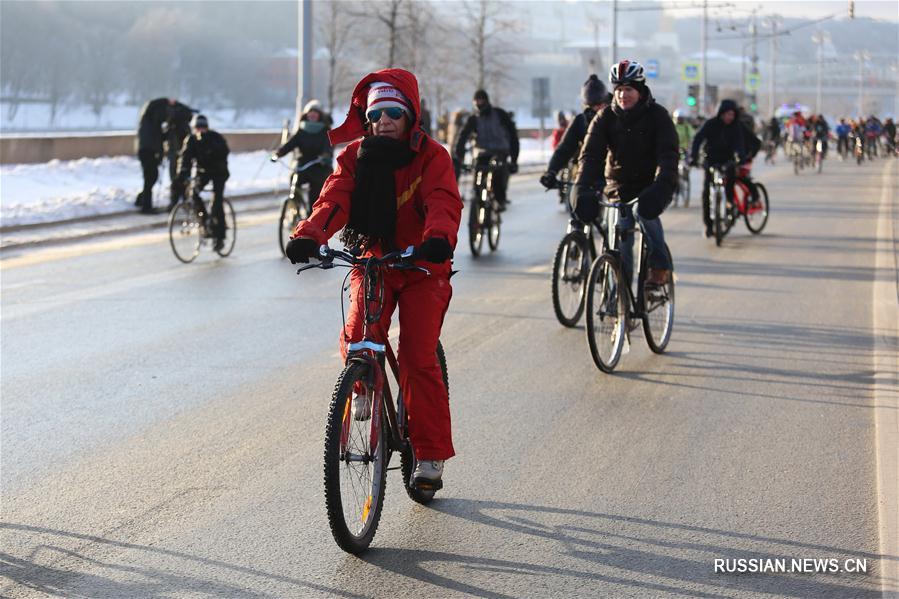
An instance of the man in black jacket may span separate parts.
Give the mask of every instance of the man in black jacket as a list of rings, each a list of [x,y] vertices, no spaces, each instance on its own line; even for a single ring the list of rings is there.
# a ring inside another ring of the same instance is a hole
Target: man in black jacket
[[[738,120],[738,104],[732,100],[726,99],[721,101],[716,117],[707,120],[694,137],[691,150],[691,165],[697,166],[700,148],[705,144],[705,159],[702,165],[705,171],[702,199],[703,206],[702,213],[706,238],[711,237],[713,233],[709,199],[711,179],[710,167],[715,166],[719,167],[731,163],[736,159],[741,163],[745,162],[746,156],[743,128]],[[734,169],[730,169],[727,179],[728,183],[725,192],[728,198],[733,197]]]
[[[583,112],[574,117],[564,133],[561,141],[555,150],[550,160],[547,171],[540,177],[540,183],[547,189],[552,189],[558,186],[559,182],[556,178],[558,172],[568,166],[572,159],[576,158],[589,126],[595,116],[611,103],[611,97],[604,84],[593,73],[584,84],[581,91],[581,96],[584,107]]]
[[[208,122],[205,116],[200,114],[195,116],[192,123],[193,133],[185,141],[178,160],[179,179],[184,186],[190,178],[192,165],[196,161],[198,181],[193,190],[193,199],[198,208],[203,207],[199,195],[201,190],[212,180],[214,197],[211,209],[210,229],[215,241],[214,250],[218,251],[223,247],[226,231],[223,200],[225,183],[229,176],[227,161],[229,149],[225,139],[217,132],[209,129]]]
[[[152,195],[152,189],[158,179],[160,165],[163,153],[163,126],[167,119],[169,106],[174,105],[176,99],[158,98],[146,103],[141,109],[137,139],[137,155],[142,167],[144,183],[142,191],[138,195],[134,205],[139,206],[143,214],[153,214]]]
[[[502,160],[502,166],[494,177],[494,194],[500,206],[500,211],[504,209],[507,202],[506,191],[508,175],[518,172],[519,137],[516,126],[509,113],[490,104],[488,94],[483,90],[477,90],[473,98],[475,113],[468,118],[456,142],[453,154],[458,173],[458,165],[464,163],[465,147],[470,135],[475,134],[475,160],[478,165],[486,164],[492,156],[496,156]]]
[[[671,268],[659,217],[670,202],[677,185],[678,155],[678,137],[672,120],[667,110],[655,102],[646,84],[643,66],[631,60],[624,60],[611,67],[610,80],[614,90],[612,104],[594,118],[588,129],[579,159],[579,171],[575,185],[576,193],[575,213],[583,223],[595,222],[599,215],[598,194],[603,191],[610,197],[626,203],[638,197],[637,210],[622,222],[626,227],[634,216],[641,222],[649,247],[649,275],[647,282],[654,285],[663,285],[668,282]],[[626,276],[632,278],[632,251],[633,239],[632,235],[620,249]]]
[[[329,125],[324,111],[318,100],[311,100],[304,107],[300,122],[295,134],[272,154],[271,159],[274,162],[291,151],[297,150],[299,155],[294,164],[290,195],[291,200],[299,196],[301,184],[309,182],[309,195],[307,207],[311,212],[311,207],[318,198],[325,182],[332,171],[332,149],[328,136]],[[317,160],[321,162],[310,166],[312,162]]]

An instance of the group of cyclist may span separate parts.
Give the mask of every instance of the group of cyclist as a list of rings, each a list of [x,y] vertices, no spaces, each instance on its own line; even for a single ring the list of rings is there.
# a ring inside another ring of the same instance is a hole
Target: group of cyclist
[[[806,118],[800,111],[796,111],[782,123],[780,119],[772,117],[765,131],[766,160],[773,163],[777,147],[782,145],[786,155],[810,163],[815,159],[822,160],[827,156],[831,141],[835,141],[837,153],[842,161],[854,153],[859,160],[867,159],[871,160],[879,155],[886,156],[896,156],[897,141],[897,128],[892,118],[888,118],[883,122],[874,115],[859,119],[840,118],[838,123],[832,128],[823,115],[812,115]]]
[[[333,173],[325,166],[307,177],[314,202],[310,216],[297,225],[285,253],[293,264],[319,258],[319,247],[340,230],[343,243],[363,255],[379,256],[407,246],[416,246],[415,263],[429,269],[430,277],[417,270],[390,270],[384,277],[385,306],[380,318],[380,334],[387,332],[393,311],[399,306],[400,330],[399,361],[400,383],[409,418],[409,434],[417,461],[412,479],[439,489],[445,460],[454,455],[448,399],[436,353],[442,322],[451,297],[451,266],[462,210],[457,177],[471,137],[475,151],[474,164],[498,156],[503,167],[493,184],[498,203],[505,209],[508,175],[516,172],[520,141],[511,114],[492,105],[484,89],[474,93],[474,111],[451,146],[452,154],[422,130],[418,84],[413,73],[395,67],[368,74],[355,88],[345,122],[329,131],[318,103],[308,104],[298,133],[272,156],[273,161],[295,148],[303,154],[298,163],[318,158],[336,144],[350,142],[337,158]],[[654,99],[641,63],[623,59],[609,69],[610,92],[595,74],[581,87],[583,110],[567,124],[540,183],[549,189],[557,187],[560,170],[572,170],[572,215],[585,224],[601,220],[602,195],[621,203],[634,202],[634,210],[624,216],[640,224],[648,243],[648,285],[665,286],[672,273],[660,218],[676,191],[681,151],[694,165],[700,162],[700,148],[705,148],[703,165],[746,162],[754,152],[747,148],[746,126],[735,103],[723,101],[717,115],[695,132],[684,127],[683,118],[673,117]],[[351,307],[339,343],[345,357],[351,344],[360,341],[363,329],[365,281],[360,273],[351,274]],[[361,394],[353,399],[353,413],[364,418],[370,413],[371,398]],[[620,249],[625,270],[632,268],[632,237]],[[708,176],[704,188],[704,203],[708,202]]]

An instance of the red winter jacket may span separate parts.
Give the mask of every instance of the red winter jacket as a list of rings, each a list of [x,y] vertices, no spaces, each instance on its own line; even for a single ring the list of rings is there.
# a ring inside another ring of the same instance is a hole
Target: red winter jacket
[[[449,154],[441,145],[428,136],[417,126],[411,131],[409,142],[416,155],[408,166],[398,169],[395,173],[397,196],[397,216],[395,246],[402,249],[410,245],[418,246],[428,237],[443,237],[455,248],[461,217],[462,203]],[[409,99],[416,113],[413,122],[419,123],[420,106],[417,80],[412,73],[401,69],[385,69],[368,75],[356,86],[346,121],[339,127],[329,132],[331,143],[336,144],[354,139],[338,157],[335,171],[329,176],[309,218],[298,223],[293,236],[311,237],[322,245],[348,222],[352,191],[355,186],[355,168],[361,137],[368,134],[364,127],[368,87],[372,82],[381,81],[394,85]],[[372,250],[380,255],[380,247]]]

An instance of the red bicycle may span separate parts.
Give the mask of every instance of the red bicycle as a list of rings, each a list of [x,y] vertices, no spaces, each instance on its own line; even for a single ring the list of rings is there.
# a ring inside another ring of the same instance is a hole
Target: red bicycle
[[[712,171],[712,201],[710,207],[716,244],[720,246],[723,239],[742,214],[748,230],[754,234],[760,234],[767,222],[769,213],[769,199],[767,190],[763,184],[754,181],[750,178],[751,162],[737,166],[732,162],[719,167],[710,167]],[[728,198],[726,192],[728,181],[734,179],[733,198]]]
[[[414,247],[380,256],[360,257],[355,250],[339,251],[324,245],[319,248],[320,262],[300,267],[297,273],[313,268],[328,269],[343,265],[363,275],[364,328],[362,341],[348,344],[345,368],[338,379],[331,401],[325,437],[324,466],[325,501],[329,523],[335,541],[345,551],[356,554],[368,549],[377,529],[384,501],[387,470],[401,469],[406,492],[412,500],[425,505],[433,499],[437,487],[424,488],[414,483],[411,477],[415,467],[415,457],[408,433],[408,417],[401,390],[397,391],[395,404],[388,379],[387,365],[399,389],[399,368],[395,354],[379,324],[384,305],[383,275],[386,269],[417,270],[431,275],[427,269],[413,264]],[[441,368],[444,385],[449,389],[445,355],[439,340],[435,356]],[[393,452],[400,453],[401,463],[398,468],[388,468]]]

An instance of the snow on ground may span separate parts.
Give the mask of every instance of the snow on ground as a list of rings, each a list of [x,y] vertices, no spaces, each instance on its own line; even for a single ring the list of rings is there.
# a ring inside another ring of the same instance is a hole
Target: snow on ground
[[[77,218],[133,211],[135,197],[142,188],[141,166],[135,157],[104,157],[69,161],[55,160],[47,163],[7,165],[0,166],[0,227],[55,222]],[[289,182],[288,159],[284,159],[279,163],[270,163],[267,151],[233,153],[229,157],[230,177],[226,185],[226,196],[232,196],[285,190]],[[519,163],[523,166],[546,164],[551,154],[547,141],[542,152],[540,141],[533,139],[522,139]],[[160,170],[160,180],[154,189],[154,206],[168,205],[168,171],[165,162]]]

